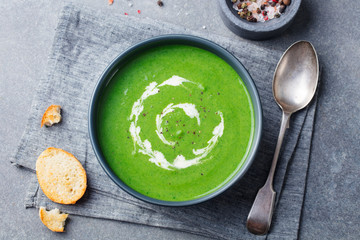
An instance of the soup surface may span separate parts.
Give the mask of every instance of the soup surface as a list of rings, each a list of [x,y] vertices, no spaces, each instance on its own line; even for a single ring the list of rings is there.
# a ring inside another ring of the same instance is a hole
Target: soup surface
[[[229,181],[241,168],[250,148],[254,131],[254,116],[252,103],[247,90],[238,74],[223,60],[214,54],[202,49],[185,45],[168,45],[149,49],[134,57],[118,70],[106,87],[100,102],[97,133],[101,150],[113,172],[127,185],[141,194],[160,200],[171,201],[193,200],[212,193]]]

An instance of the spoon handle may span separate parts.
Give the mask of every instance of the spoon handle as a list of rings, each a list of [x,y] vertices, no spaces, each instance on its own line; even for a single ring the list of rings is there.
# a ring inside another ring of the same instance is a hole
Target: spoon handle
[[[248,217],[246,226],[251,233],[258,235],[262,235],[267,233],[270,227],[271,223],[276,193],[273,189],[272,183],[281,147],[286,129],[288,125],[291,113],[283,112],[281,125],[278,139],[270,171],[267,180],[265,184],[258,192],[249,214]]]
[[[270,227],[273,211],[276,193],[271,186],[264,185],[258,192],[252,207],[248,216],[247,223],[246,225],[248,230],[252,233],[258,235],[262,235],[267,233]]]

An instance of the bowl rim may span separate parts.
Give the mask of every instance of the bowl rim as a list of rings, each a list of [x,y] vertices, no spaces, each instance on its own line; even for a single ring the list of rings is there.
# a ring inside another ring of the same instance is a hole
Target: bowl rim
[[[287,7],[292,7],[290,8],[287,15],[285,10],[285,13],[282,17],[264,22],[249,22],[235,15],[235,9],[231,9],[228,2],[231,0],[218,0],[218,4],[222,14],[231,22],[237,26],[237,27],[250,32],[265,33],[272,32],[281,28],[291,23],[298,11],[301,4],[301,0],[292,0],[291,4]]]
[[[236,57],[219,45],[207,39],[191,35],[183,34],[170,34],[168,35],[162,35],[150,38],[140,42],[132,46],[113,59],[100,76],[94,88],[89,105],[88,116],[88,126],[89,136],[92,147],[100,165],[113,182],[118,185],[121,189],[140,200],[150,203],[163,206],[187,206],[197,204],[211,199],[220,194],[229,188],[245,174],[253,162],[260,143],[262,132],[262,110],[261,103],[257,89],[250,75],[246,69]],[[181,201],[169,201],[161,200],[149,197],[138,192],[126,185],[112,170],[107,163],[103,155],[97,138],[96,121],[98,100],[103,89],[111,80],[117,69],[121,67],[121,62],[137,54],[143,50],[152,47],[170,44],[177,44],[188,45],[201,48],[215,54],[224,60],[239,74],[249,93],[254,110],[254,133],[250,149],[246,158],[242,166],[234,176],[223,185],[213,192],[209,194],[196,199]]]

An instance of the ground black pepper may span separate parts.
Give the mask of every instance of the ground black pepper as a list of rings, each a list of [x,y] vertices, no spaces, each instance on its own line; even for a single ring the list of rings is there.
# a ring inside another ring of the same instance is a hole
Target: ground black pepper
[[[158,6],[163,7],[164,4],[163,1],[159,0],[157,2]]]
[[[270,20],[274,18],[278,18],[284,13],[286,6],[291,5],[291,0],[235,0],[231,0],[233,7],[237,12],[240,18],[245,19],[250,22],[264,22]]]
[[[281,5],[279,11],[281,13],[283,13],[285,10],[286,9],[286,5]]]

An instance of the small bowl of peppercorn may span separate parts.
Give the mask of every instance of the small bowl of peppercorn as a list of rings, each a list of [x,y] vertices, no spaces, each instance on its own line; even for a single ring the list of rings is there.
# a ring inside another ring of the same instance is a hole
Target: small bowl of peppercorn
[[[286,30],[290,25],[294,19],[298,11],[302,0],[218,0],[220,13],[222,20],[227,27],[236,34],[244,38],[255,40],[262,40],[277,36]]]

